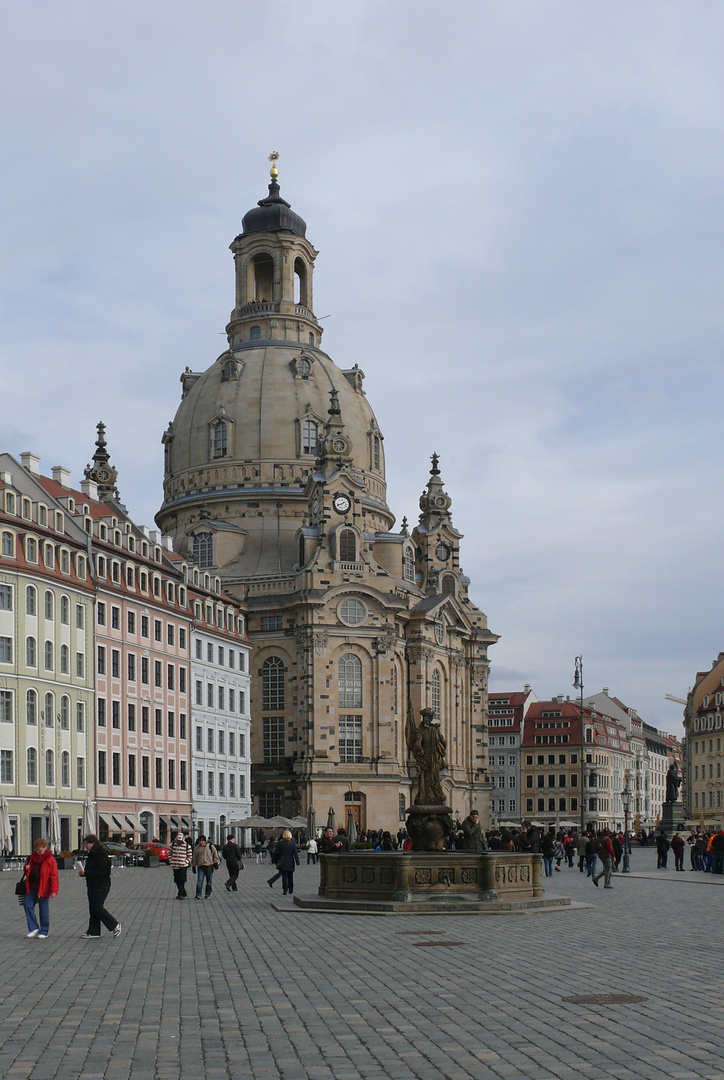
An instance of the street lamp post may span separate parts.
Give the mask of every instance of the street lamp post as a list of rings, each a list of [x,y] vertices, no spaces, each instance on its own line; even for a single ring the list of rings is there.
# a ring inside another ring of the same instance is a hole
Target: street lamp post
[[[580,835],[582,836],[585,831],[585,815],[584,794],[585,772],[584,762],[585,758],[584,727],[584,707],[583,696],[584,692],[583,673],[583,664],[582,655],[575,656],[575,667],[573,687],[580,690],[580,716],[581,738],[580,781],[581,785],[580,790]]]
[[[191,811],[192,837],[192,845],[194,845],[196,837],[196,828],[198,817],[198,813],[194,808]]]
[[[628,822],[632,794],[628,786],[628,778],[626,775],[625,780],[625,785],[621,795],[624,812],[624,817],[625,821],[624,828],[624,838],[623,865],[622,872],[626,873],[630,872],[630,844]]]

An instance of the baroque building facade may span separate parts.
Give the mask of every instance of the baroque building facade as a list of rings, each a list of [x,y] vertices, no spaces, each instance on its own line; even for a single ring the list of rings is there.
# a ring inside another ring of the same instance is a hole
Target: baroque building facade
[[[396,827],[410,804],[412,777],[404,731],[408,716],[432,707],[447,741],[448,765],[442,781],[449,805],[463,818],[474,805],[490,820],[486,725],[489,646],[497,640],[468,594],[469,581],[460,567],[461,534],[455,529],[436,455],[420,503],[419,523],[410,532],[404,520],[399,530],[387,502],[383,436],[364,390],[364,373],[357,364],[341,370],[321,348],[322,329],[313,308],[313,272],[317,252],[306,237],[306,224],[281,197],[275,167],[267,196],[243,217],[242,230],[231,245],[235,263],[236,299],[226,331],[229,345],[206,371],[182,373],[182,403],[164,436],[165,460],[164,501],[156,520],[179,554],[220,576],[226,589],[245,607],[254,650],[251,673],[252,783],[255,809],[264,815],[305,815],[311,806],[324,816],[331,807],[340,821],[351,812],[361,827]]]

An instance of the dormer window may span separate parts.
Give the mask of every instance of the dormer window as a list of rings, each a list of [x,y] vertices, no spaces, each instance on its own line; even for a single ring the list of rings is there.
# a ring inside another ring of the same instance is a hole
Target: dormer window
[[[413,549],[409,546],[404,548],[403,559],[403,579],[414,583],[415,580],[415,563]]]
[[[318,431],[318,426],[316,422],[311,420],[306,420],[302,422],[302,453],[306,455],[317,455]]]
[[[198,566],[202,569],[213,565],[213,537],[211,532],[203,532],[195,535],[193,541],[193,556]],[[197,575],[194,573],[194,579],[197,584]]]
[[[212,456],[215,458],[227,457],[227,424],[223,421],[218,421],[213,425],[212,432]]]
[[[6,512],[13,515],[15,514],[16,500],[14,493],[7,491],[6,493],[5,500]]]

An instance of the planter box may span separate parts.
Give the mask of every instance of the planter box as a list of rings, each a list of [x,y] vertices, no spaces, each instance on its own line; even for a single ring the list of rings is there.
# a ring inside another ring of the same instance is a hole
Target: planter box
[[[160,860],[159,856],[150,854],[146,854],[143,859],[142,865],[145,867],[158,867],[160,864]]]
[[[73,856],[68,857],[56,856],[55,857],[58,870],[73,869],[75,861],[75,857]]]

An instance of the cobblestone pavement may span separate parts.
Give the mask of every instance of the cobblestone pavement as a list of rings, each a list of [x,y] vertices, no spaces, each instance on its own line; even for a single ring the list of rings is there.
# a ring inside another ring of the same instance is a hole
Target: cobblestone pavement
[[[271,868],[247,861],[238,894],[227,894],[220,871],[210,901],[176,901],[168,868],[117,870],[107,907],[123,922],[123,933],[117,940],[105,931],[100,941],[83,941],[86,912],[83,882],[71,871],[61,872],[61,895],[51,903],[51,933],[47,941],[27,940],[23,914],[12,895],[16,874],[0,874],[2,977],[0,988],[0,1076],[5,1080],[229,1080],[355,1080],[359,1078],[513,1080],[577,1080],[590,1077],[724,1080],[721,910],[723,877],[655,870],[655,851],[634,849],[631,876],[615,875],[613,890],[595,889],[579,870],[565,868],[549,882],[557,892],[594,905],[590,908],[529,915],[372,917],[276,910],[282,896],[266,887]],[[640,994],[641,1004],[566,1004],[568,995]],[[302,865],[295,878],[298,892],[316,892],[317,869]]]

